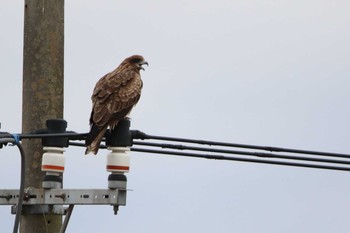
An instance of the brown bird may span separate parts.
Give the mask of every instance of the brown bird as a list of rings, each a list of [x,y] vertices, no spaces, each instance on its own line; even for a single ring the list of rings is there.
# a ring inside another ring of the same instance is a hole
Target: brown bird
[[[116,69],[102,77],[97,83],[95,87],[91,98],[93,104],[90,119],[90,130],[85,143],[87,147],[85,154],[92,152],[93,154],[97,154],[101,141],[108,127],[112,129],[117,125],[120,120],[126,118],[138,101],[140,97],[143,84],[140,75],[140,69],[144,70],[143,65],[148,65],[148,64],[141,55],[134,55],[125,59]]]

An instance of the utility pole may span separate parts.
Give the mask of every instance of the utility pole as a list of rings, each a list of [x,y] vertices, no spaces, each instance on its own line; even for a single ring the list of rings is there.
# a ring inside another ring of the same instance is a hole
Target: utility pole
[[[23,134],[34,130],[46,128],[45,123],[47,119],[52,119],[63,118],[63,114],[64,50],[64,0],[25,0],[24,21],[23,86],[22,129]],[[41,188],[43,178],[44,174],[41,170],[41,160],[43,152],[40,139],[30,140],[23,140],[23,144],[27,157],[27,165],[25,175],[25,186],[32,188]],[[57,233],[60,229],[62,222],[62,218],[60,215],[42,214],[30,214],[23,209],[20,228],[20,233]]]

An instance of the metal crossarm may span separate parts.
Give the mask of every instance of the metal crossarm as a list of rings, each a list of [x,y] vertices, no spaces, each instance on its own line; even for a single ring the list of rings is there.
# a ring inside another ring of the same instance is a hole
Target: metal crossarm
[[[126,206],[126,194],[127,190],[122,190],[118,189],[114,190],[108,189],[47,189],[28,189],[25,193],[24,198],[23,205],[117,205]],[[5,189],[0,191],[0,205],[17,205],[18,201],[19,194],[19,190],[15,189]]]

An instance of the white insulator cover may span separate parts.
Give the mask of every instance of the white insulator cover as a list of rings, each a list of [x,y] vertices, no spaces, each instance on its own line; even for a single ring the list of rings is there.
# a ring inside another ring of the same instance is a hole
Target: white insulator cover
[[[43,154],[42,161],[42,171],[51,172],[59,172],[63,173],[64,172],[65,162],[65,158],[64,154],[63,154],[65,150],[64,148],[56,147],[43,147],[44,151],[47,151]]]
[[[112,150],[107,156],[106,170],[109,172],[119,172],[123,173],[125,172],[129,172],[130,158],[129,153],[130,149],[126,147],[110,147],[107,149]]]

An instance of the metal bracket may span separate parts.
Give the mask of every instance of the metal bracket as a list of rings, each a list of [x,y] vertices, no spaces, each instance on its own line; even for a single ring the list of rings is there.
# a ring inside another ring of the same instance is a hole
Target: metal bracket
[[[127,190],[115,189],[116,190],[106,189],[27,189],[24,196],[23,205],[23,213],[31,214],[42,213],[65,214],[66,210],[62,205],[103,205],[122,206],[126,206],[126,194]],[[15,205],[17,205],[19,196],[19,190],[13,189],[7,189],[3,190],[0,190],[0,205],[13,205],[12,213],[16,213],[16,209]]]

